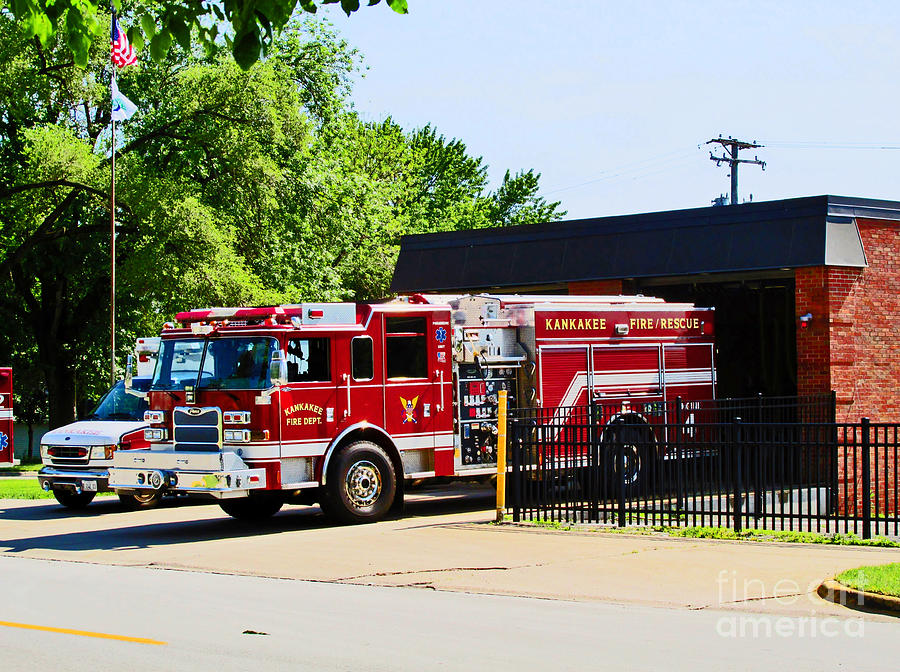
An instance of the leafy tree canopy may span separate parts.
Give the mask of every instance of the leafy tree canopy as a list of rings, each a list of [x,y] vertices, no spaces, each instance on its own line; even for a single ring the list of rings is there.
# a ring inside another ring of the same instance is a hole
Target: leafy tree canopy
[[[139,50],[147,43],[152,59],[162,61],[174,42],[189,51],[193,34],[206,49],[213,50],[224,43],[242,68],[247,69],[269,50],[274,42],[276,33],[284,28],[298,7],[304,12],[315,13],[318,5],[339,4],[348,16],[360,8],[361,0],[154,0],[127,12],[134,21],[127,29],[129,39]],[[30,37],[37,37],[44,48],[51,44],[60,26],[65,26],[66,44],[78,66],[86,68],[92,43],[96,38],[109,33],[108,8],[110,3],[97,0],[7,0],[9,10],[21,23]],[[408,0],[385,0],[386,5],[401,15],[408,13]],[[122,0],[111,0],[117,12],[122,10]],[[379,4],[381,0],[369,0],[365,3],[370,6]]]
[[[386,295],[401,235],[553,220],[565,213],[538,196],[538,176],[531,171],[508,173],[497,190],[488,189],[487,167],[459,140],[446,138],[430,125],[409,132],[390,119],[378,122],[361,121],[348,101],[350,75],[358,67],[359,55],[320,21],[293,17],[273,39],[267,58],[244,71],[229,55],[172,47],[163,59],[124,69],[117,77],[120,89],[141,111],[116,129],[117,341],[120,361],[137,336],[153,335],[177,311],[199,306],[377,298]],[[85,70],[73,64],[62,26],[47,45],[27,36],[10,14],[0,12],[0,193],[0,324],[0,361],[16,361],[37,413],[47,399],[51,425],[71,421],[75,406],[97,397],[108,383],[110,188],[110,65],[107,35],[93,38]]]

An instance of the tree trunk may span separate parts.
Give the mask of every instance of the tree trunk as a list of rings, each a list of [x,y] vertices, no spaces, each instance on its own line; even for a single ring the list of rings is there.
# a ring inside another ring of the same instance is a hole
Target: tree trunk
[[[63,365],[59,360],[47,368],[47,384],[49,395],[49,425],[51,429],[74,422],[76,418],[76,394],[73,367]]]

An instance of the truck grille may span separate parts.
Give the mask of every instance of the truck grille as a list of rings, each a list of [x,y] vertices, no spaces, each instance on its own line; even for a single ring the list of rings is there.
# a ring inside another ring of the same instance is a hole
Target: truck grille
[[[173,414],[173,434],[175,451],[202,452],[220,452],[222,447],[222,411],[217,407],[175,407]]]
[[[49,446],[48,453],[54,462],[59,462],[65,464],[72,464],[87,463],[89,458],[90,448],[83,446]]]

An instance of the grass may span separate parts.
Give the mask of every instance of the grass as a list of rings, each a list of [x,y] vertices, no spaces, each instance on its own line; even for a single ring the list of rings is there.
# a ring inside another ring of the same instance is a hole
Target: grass
[[[0,499],[42,499],[53,498],[52,492],[45,492],[40,486],[37,479],[18,479],[9,478],[0,480]]]
[[[872,539],[865,540],[853,534],[825,534],[810,532],[757,529],[747,530],[738,533],[731,529],[718,527],[687,527],[683,528],[652,528],[677,537],[724,539],[730,540],[773,541],[792,543],[886,547],[900,547],[900,543],[883,536],[879,536]]]
[[[851,588],[858,590],[885,595],[900,597],[900,562],[877,566],[865,566],[843,572],[835,577],[838,582]]]
[[[44,491],[40,486],[37,479],[25,479],[5,478],[0,480],[0,499],[26,499],[30,500],[43,499],[53,499],[53,493]],[[99,493],[98,496],[110,495],[114,493]]]
[[[704,526],[688,527],[657,526],[616,528],[578,525],[565,522],[538,519],[533,521],[523,521],[527,524],[542,528],[563,531],[577,530],[604,533],[639,535],[664,534],[674,537],[746,541],[836,545],[843,545],[900,548],[900,542],[881,536],[866,540],[852,534],[825,534],[810,532],[769,530],[765,529],[754,529],[737,532],[729,528]],[[506,516],[503,521],[507,522],[511,519]]]
[[[41,462],[24,463],[13,467],[4,467],[0,468],[0,473],[32,472],[36,472],[43,466]]]

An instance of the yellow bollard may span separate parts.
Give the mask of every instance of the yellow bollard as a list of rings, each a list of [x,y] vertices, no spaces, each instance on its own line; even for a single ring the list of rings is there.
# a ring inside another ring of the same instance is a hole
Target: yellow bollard
[[[496,494],[496,522],[502,522],[504,515],[506,506],[505,502],[506,486],[506,445],[507,423],[507,391],[502,389],[499,393],[498,424],[497,445],[497,471]]]

